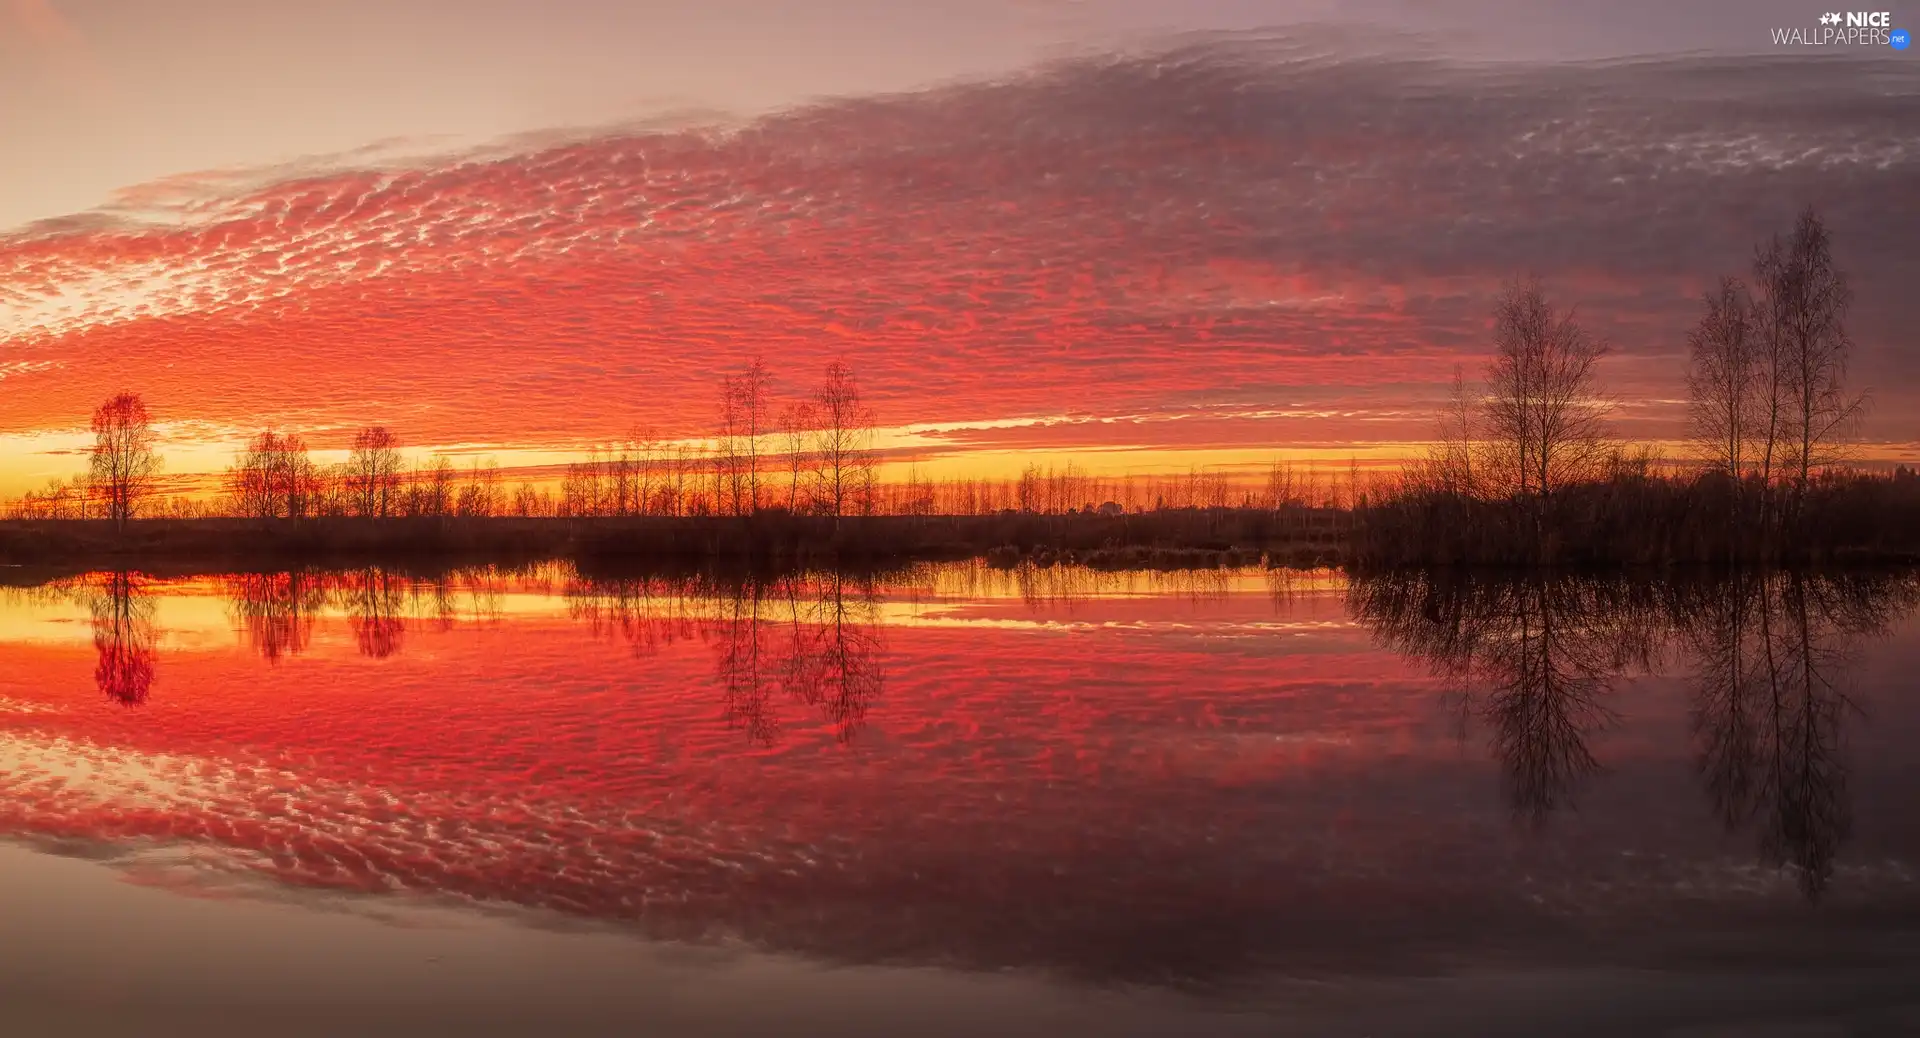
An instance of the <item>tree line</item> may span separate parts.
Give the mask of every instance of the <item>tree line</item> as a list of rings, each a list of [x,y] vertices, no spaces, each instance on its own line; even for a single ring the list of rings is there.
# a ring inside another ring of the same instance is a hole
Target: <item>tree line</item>
[[[900,479],[880,480],[873,417],[850,366],[835,361],[814,390],[775,408],[768,368],[758,358],[720,381],[713,435],[705,441],[672,440],[642,428],[565,466],[556,483],[522,480],[509,488],[496,462],[476,458],[463,467],[444,455],[408,461],[398,435],[385,425],[357,430],[345,462],[317,464],[301,434],[267,429],[254,434],[223,475],[221,497],[205,502],[158,495],[159,454],[151,416],[139,396],[123,392],[104,403],[93,416],[94,443],[88,475],[28,493],[11,511],[16,518],[55,519],[233,516],[260,519],[463,517],[753,516],[768,513],[821,516],[1130,513],[1166,509],[1329,509],[1349,507],[1363,496],[1361,473],[1352,464],[1343,472],[1277,461],[1263,481],[1195,467],[1181,473],[1098,476],[1073,463],[1029,463],[1014,477],[929,479],[913,463]]]
[[[557,494],[530,480],[507,491],[496,462],[476,460],[460,469],[445,454],[408,463],[398,434],[383,425],[358,430],[344,463],[318,465],[301,435],[266,428],[252,437],[222,478],[222,497],[200,507],[178,498],[156,508],[160,460],[152,417],[138,394],[118,393],[94,411],[88,474],[26,494],[12,512],[21,519],[109,519],[119,526],[140,516],[194,517],[220,515],[265,519],[533,516],[754,515],[769,511],[831,516],[875,514],[883,499],[876,477],[873,412],[864,404],[855,374],[845,362],[830,363],[818,387],[768,420],[772,379],[757,357],[741,372],[722,378],[718,426],[711,443],[667,441],[641,430],[611,449],[594,449],[585,461],[567,464]]]
[[[763,360],[756,357],[741,371],[722,377],[718,399],[718,420],[711,442],[664,441],[649,429],[635,430],[621,443],[567,466],[555,501],[526,483],[514,496],[511,514],[578,516],[697,515],[752,516],[768,512],[825,516],[872,515],[880,510],[874,413],[863,401],[855,374],[843,361],[829,364],[817,388],[773,412],[772,378]]]
[[[1691,448],[1707,473],[1739,485],[1777,521],[1790,518],[1822,471],[1846,459],[1848,442],[1867,406],[1864,395],[1848,393],[1843,384],[1853,345],[1844,325],[1852,290],[1832,259],[1829,234],[1815,211],[1808,208],[1785,240],[1777,236],[1755,251],[1752,287],[1730,275],[1704,297],[1704,313],[1688,336],[1688,431]],[[1546,499],[1567,485],[1603,477],[1613,470],[1642,467],[1642,459],[1609,435],[1606,420],[1616,405],[1599,386],[1598,368],[1610,347],[1581,328],[1573,311],[1553,307],[1536,278],[1512,281],[1494,305],[1493,352],[1481,391],[1469,389],[1457,367],[1451,396],[1439,420],[1440,436],[1419,476],[1441,489],[1471,496]]]
[[[1910,469],[1879,480],[1846,468],[1868,400],[1845,384],[1854,345],[1845,323],[1853,291],[1833,257],[1830,232],[1810,206],[1786,236],[1775,236],[1756,248],[1749,281],[1725,276],[1702,300],[1702,314],[1687,336],[1688,465],[1663,465],[1651,448],[1614,437],[1608,423],[1617,403],[1601,387],[1598,370],[1610,347],[1581,326],[1574,311],[1554,306],[1536,278],[1510,281],[1493,308],[1493,352],[1480,385],[1469,384],[1458,367],[1430,451],[1359,519],[1361,554],[1376,562],[1705,561],[1767,560],[1882,546],[1900,523],[1893,511],[1920,521],[1920,494]]]
[[[88,475],[26,496],[13,511],[22,518],[101,518],[123,525],[137,515],[226,515],[295,521],[312,517],[909,515],[1129,513],[1168,509],[1261,510],[1284,515],[1341,511],[1362,560],[1378,562],[1635,561],[1775,558],[1805,543],[1887,542],[1885,515],[1920,519],[1920,492],[1910,469],[1876,480],[1844,468],[1867,401],[1845,387],[1853,343],[1845,324],[1852,293],[1823,221],[1808,207],[1790,231],[1757,247],[1748,278],[1722,277],[1687,337],[1688,458],[1679,466],[1613,435],[1608,422],[1616,406],[1599,381],[1610,348],[1530,277],[1509,282],[1493,307],[1491,357],[1478,384],[1458,368],[1428,454],[1385,479],[1362,470],[1276,462],[1264,478],[1213,470],[1098,477],[1074,466],[1029,464],[1015,477],[929,480],[913,465],[901,480],[881,481],[874,417],[849,366],[836,360],[813,389],[779,402],[774,379],[760,358],[720,379],[712,435],[701,440],[665,439],[644,428],[565,467],[554,481],[522,480],[509,491],[496,464],[476,459],[460,469],[445,455],[408,462],[395,432],[381,425],[360,429],[343,464],[319,466],[298,434],[264,430],[251,439],[227,474],[219,502],[154,501],[159,462],[151,419],[138,395],[118,394],[96,409]]]

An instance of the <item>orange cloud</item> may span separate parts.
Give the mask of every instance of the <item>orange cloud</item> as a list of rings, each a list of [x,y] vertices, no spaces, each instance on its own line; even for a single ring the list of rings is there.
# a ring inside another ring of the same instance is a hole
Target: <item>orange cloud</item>
[[[1003,82],[811,106],[738,128],[634,131],[376,167],[179,178],[126,192],[116,208],[0,237],[0,298],[13,312],[6,385],[26,393],[0,417],[13,431],[73,427],[104,392],[141,389],[160,413],[231,431],[265,423],[299,427],[325,447],[364,421],[396,425],[415,443],[483,443],[566,449],[649,424],[666,435],[697,436],[709,429],[719,373],[764,354],[789,395],[801,392],[831,358],[853,362],[887,425],[948,424],[947,448],[1247,449],[1416,442],[1455,363],[1478,366],[1491,290],[1512,272],[1532,269],[1618,348],[1607,377],[1630,400],[1635,433],[1668,437],[1680,428],[1678,348],[1703,279],[1744,267],[1752,245],[1807,199],[1824,205],[1857,286],[1861,381],[1897,394],[1920,359],[1898,350],[1894,300],[1917,260],[1888,220],[1920,197],[1920,163],[1870,80],[1803,63],[1747,71],[1685,58],[1628,67],[1484,70],[1374,58],[1338,63],[1214,45],[1138,59],[1073,62]],[[1920,439],[1910,411],[1895,409],[1875,432],[1884,440]],[[1735,111],[1687,90],[1733,90],[1753,103]]]

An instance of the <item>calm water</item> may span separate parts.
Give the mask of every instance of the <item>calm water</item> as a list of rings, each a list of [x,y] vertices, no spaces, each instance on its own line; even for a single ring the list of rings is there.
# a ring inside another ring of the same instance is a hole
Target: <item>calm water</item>
[[[1790,576],[1717,582],[1348,580],[1337,573],[1102,574],[1063,568],[1002,572],[963,563],[877,579],[827,575],[762,582],[587,579],[562,566],[421,578],[377,570],[166,578],[109,573],[0,592],[0,1030],[13,1033],[903,1034],[1898,1034],[1920,1032],[1920,597],[1915,576]]]

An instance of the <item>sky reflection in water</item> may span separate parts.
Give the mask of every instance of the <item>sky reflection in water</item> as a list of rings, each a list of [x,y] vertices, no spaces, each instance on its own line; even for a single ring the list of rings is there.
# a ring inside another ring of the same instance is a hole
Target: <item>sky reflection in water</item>
[[[1679,966],[1728,954],[1788,964],[1811,936],[1913,928],[1920,780],[1905,751],[1920,731],[1907,677],[1920,657],[1913,576],[1778,575],[1714,582],[1368,579],[1277,571],[1123,574],[956,564],[873,578],[821,573],[767,580],[587,577],[562,566],[417,577],[377,569],[168,579],[101,573],[6,591],[0,602],[0,831],[17,844],[114,861],[126,877],[188,893],[266,890],[515,913],[702,946],[743,946],[815,961],[1029,972],[1077,984],[1229,989],[1261,976],[1395,976],[1486,964]]]

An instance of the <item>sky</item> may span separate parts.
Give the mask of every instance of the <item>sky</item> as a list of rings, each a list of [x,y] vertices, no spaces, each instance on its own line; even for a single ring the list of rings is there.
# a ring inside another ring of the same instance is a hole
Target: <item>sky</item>
[[[248,434],[271,425],[337,451],[361,424],[388,424],[417,450],[493,455],[509,467],[560,461],[638,428],[687,439],[712,430],[720,376],[762,355],[780,400],[802,395],[834,359],[854,367],[894,456],[940,475],[1003,475],[1038,457],[1111,473],[1263,465],[1271,458],[1394,460],[1418,450],[1456,365],[1472,379],[1486,362],[1489,301],[1506,278],[1530,273],[1614,348],[1602,371],[1622,435],[1670,442],[1682,432],[1684,336],[1710,283],[1748,269],[1754,246],[1815,204],[1854,283],[1852,384],[1873,398],[1862,454],[1879,461],[1920,459],[1920,350],[1899,314],[1903,290],[1920,280],[1920,155],[1913,140],[1920,60],[1884,46],[1774,47],[1772,28],[1818,26],[1820,7],[1763,2],[1241,2],[1237,0],[881,0],[509,3],[0,0],[0,497],[79,469],[89,410],[111,392],[139,391],[160,423],[170,473],[218,472]]]

